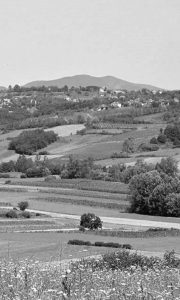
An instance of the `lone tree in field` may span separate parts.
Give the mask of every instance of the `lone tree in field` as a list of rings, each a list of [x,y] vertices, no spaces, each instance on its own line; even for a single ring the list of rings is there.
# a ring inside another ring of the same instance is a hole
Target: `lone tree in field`
[[[27,209],[29,205],[27,201],[22,201],[18,203],[18,206],[21,211],[25,211],[25,209]]]
[[[102,228],[102,222],[100,218],[94,214],[92,213],[86,213],[88,214],[84,214],[81,216],[80,225],[81,226],[85,228],[87,228],[91,230],[98,229],[98,228]]]
[[[133,153],[135,150],[134,140],[133,138],[129,138],[125,140],[122,147],[122,151],[126,153]]]

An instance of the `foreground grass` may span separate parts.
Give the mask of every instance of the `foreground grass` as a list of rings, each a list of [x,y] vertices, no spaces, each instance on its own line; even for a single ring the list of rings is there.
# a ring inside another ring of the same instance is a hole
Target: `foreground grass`
[[[125,252],[119,252],[111,255],[106,255],[102,258],[96,259],[81,260],[71,264],[66,272],[63,264],[56,265],[51,263],[47,264],[41,264],[37,261],[26,260],[18,261],[1,261],[0,272],[0,293],[1,299],[12,300],[22,300],[26,299],[33,300],[51,300],[62,299],[81,300],[100,299],[104,300],[108,299],[117,300],[137,300],[141,299],[146,300],[180,300],[180,278],[178,265],[174,264],[173,257],[169,256],[168,260],[155,258],[148,258]]]

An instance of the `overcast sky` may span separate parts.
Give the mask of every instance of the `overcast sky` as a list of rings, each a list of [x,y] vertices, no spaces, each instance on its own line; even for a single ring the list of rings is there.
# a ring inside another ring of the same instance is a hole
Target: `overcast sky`
[[[180,89],[180,0],[0,0],[0,85],[7,85],[17,83],[21,85],[34,80],[42,80],[54,79],[77,74],[87,74],[97,76],[113,75],[126,80],[134,82],[152,84],[163,88]]]

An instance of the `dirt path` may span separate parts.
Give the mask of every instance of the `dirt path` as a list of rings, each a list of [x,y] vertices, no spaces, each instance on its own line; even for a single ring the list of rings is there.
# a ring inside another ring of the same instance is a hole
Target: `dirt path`
[[[151,227],[168,228],[172,228],[179,229],[180,231],[180,222],[178,223],[174,223],[170,222],[170,223],[159,221],[155,221],[139,219],[118,218],[112,217],[101,217],[100,215],[101,220],[105,223],[112,224],[123,225],[140,226]],[[65,218],[69,219],[80,220],[80,216],[79,215],[65,214],[49,212],[37,210],[30,210],[28,211],[45,214],[50,216],[54,218]]]

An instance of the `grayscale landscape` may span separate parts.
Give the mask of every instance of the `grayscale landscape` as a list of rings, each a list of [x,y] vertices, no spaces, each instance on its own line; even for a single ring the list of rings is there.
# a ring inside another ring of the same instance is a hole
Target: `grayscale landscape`
[[[107,0],[81,0],[73,1],[26,0],[2,0],[0,15],[0,27],[2,46],[0,58],[0,230],[0,300],[54,300],[58,299],[95,300],[180,300],[180,82],[180,56],[179,51],[180,39],[177,34],[180,23],[178,14],[180,7],[178,0],[150,1],[136,0],[112,0],[112,4]]]

